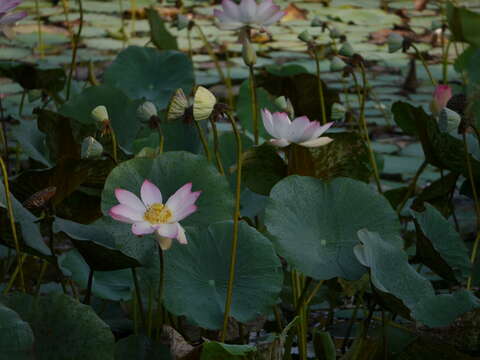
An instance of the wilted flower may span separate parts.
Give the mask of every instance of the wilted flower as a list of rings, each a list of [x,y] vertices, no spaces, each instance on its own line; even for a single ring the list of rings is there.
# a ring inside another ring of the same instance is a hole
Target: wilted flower
[[[280,7],[274,4],[272,0],[265,0],[258,4],[253,0],[241,0],[241,2],[238,6],[233,0],[222,0],[222,6],[223,10],[214,9],[214,16],[220,20],[219,27],[225,30],[236,30],[247,26],[252,27],[266,27],[278,21],[284,16],[285,12],[280,11]]]
[[[21,0],[2,0],[2,3],[0,3],[0,33],[2,33],[8,38],[13,38],[14,36],[12,29],[16,22],[26,17],[27,13],[24,11],[12,14],[8,14],[8,12],[17,7],[21,2]]]
[[[266,130],[274,138],[269,141],[274,145],[280,147],[285,147],[293,143],[294,143],[307,147],[317,147],[330,143],[333,139],[326,137],[321,137],[322,134],[333,125],[333,121],[322,126],[316,121],[311,121],[305,116],[299,117],[291,121],[287,113],[277,112],[272,114],[269,110],[263,108],[262,113],[263,122]]]
[[[158,116],[158,112],[156,106],[152,102],[148,101],[147,101],[140,105],[137,109],[137,116],[141,119],[146,121],[150,120],[152,116]]]
[[[452,96],[452,90],[450,86],[446,85],[438,85],[435,89],[433,94],[433,98],[431,104],[431,110],[434,115],[436,115],[445,107]]]
[[[85,138],[82,142],[81,149],[81,158],[84,159],[89,159],[96,158],[100,157],[103,153],[103,148],[102,144],[97,141],[94,137],[90,136]]]
[[[184,229],[179,222],[197,210],[195,203],[197,199],[200,195],[202,191],[191,192],[192,183],[187,183],[178,190],[164,203],[161,193],[157,186],[145,179],[141,187],[140,193],[141,199],[131,192],[123,189],[115,189],[115,195],[120,204],[113,207],[109,210],[109,215],[116,220],[123,222],[132,224],[132,232],[136,235],[143,235],[155,233],[162,249],[167,249],[171,243],[171,239],[176,238],[182,245],[187,243]]]

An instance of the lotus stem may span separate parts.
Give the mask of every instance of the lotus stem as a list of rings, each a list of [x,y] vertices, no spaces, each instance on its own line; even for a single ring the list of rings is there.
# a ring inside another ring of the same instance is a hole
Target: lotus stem
[[[398,216],[399,215],[400,215],[403,208],[410,197],[414,192],[416,187],[416,184],[421,174],[424,170],[428,164],[427,161],[423,161],[421,165],[417,170],[412,181],[407,190],[407,192],[401,202],[397,207],[396,211]]]
[[[157,127],[157,129],[159,137],[159,153],[162,154],[163,154],[164,148],[165,137],[164,136],[163,131],[160,124],[158,122]]]
[[[373,169],[374,173],[374,177],[378,191],[382,194],[383,193],[380,180],[379,172],[369,136],[368,128],[366,123],[365,112],[365,107],[367,95],[367,88],[368,84],[366,75],[366,71],[363,63],[360,63],[360,67],[362,78],[363,88],[363,92],[361,96],[360,107],[360,113],[359,118],[360,128],[363,128],[364,138],[367,144],[371,165]],[[354,74],[354,78],[358,89],[358,82],[356,81],[356,77]]]
[[[206,156],[209,162],[211,161],[211,155],[206,138],[205,134],[202,128],[198,122],[199,121],[193,120],[194,123],[197,129],[203,148]]]
[[[83,21],[84,17],[83,6],[82,0],[77,0],[79,5],[79,15],[80,13],[79,25],[76,36],[74,34],[74,44],[72,52],[72,57],[71,61],[69,74],[67,82],[66,97],[66,101],[68,101],[70,97],[71,85],[73,74],[76,68],[76,61],[77,53],[83,27]]]
[[[4,161],[2,157],[0,157],[0,165],[4,181],[5,198],[6,198],[8,216],[9,216],[10,225],[15,246],[17,262],[17,266],[19,270],[21,286],[21,290],[25,292],[25,284],[23,270],[22,266],[23,262],[21,258],[19,240],[17,234],[11,195],[9,185],[8,174],[6,166]]]
[[[258,106],[256,86],[255,81],[254,66],[250,64],[249,69],[249,86],[251,99],[252,123],[254,138],[254,144],[257,145],[259,144],[259,134],[258,111]]]
[[[218,58],[215,54],[213,50],[212,46],[208,40],[200,26],[197,24],[195,24],[200,36],[209,55],[214,63],[220,78],[226,86],[227,90],[227,98],[229,106],[232,110],[234,106],[232,85],[230,77],[226,77],[220,65]]]
[[[19,273],[21,268],[21,263],[22,265],[26,257],[26,253],[21,256],[20,263],[17,263],[17,265],[6,287],[3,292],[3,295],[9,294],[8,293],[12,287]]]
[[[468,176],[472,190],[473,200],[474,200],[477,222],[477,234],[472,250],[470,261],[472,265],[475,263],[478,251],[480,240],[480,205],[477,191],[471,163],[468,145],[465,132],[462,134],[463,138],[466,162],[468,171]],[[472,285],[472,275],[469,275],[467,282],[467,290],[470,290]]]
[[[138,280],[135,267],[132,267],[131,270],[134,283],[135,291],[136,296],[139,307],[141,320],[142,321],[142,325],[145,331],[147,330],[147,326],[144,309],[141,295],[141,291]]]
[[[108,124],[109,130],[109,131],[112,141],[112,156],[115,163],[116,164],[118,164],[118,154],[117,152],[118,144],[115,132],[112,126],[111,127],[111,123]]]
[[[44,46],[42,28],[41,20],[41,16],[39,4],[39,0],[35,0],[35,8],[37,19],[38,42],[38,46],[39,54],[40,58],[43,58],[45,56],[44,51]]]
[[[164,256],[163,251],[158,243],[159,266],[160,266],[158,294],[157,305],[157,312],[162,315],[162,317],[156,332],[156,339],[159,340],[160,338],[161,331],[163,327],[164,318],[163,313],[163,306],[162,306],[164,287],[165,276],[164,261]]]
[[[132,36],[134,35],[135,31],[136,13],[137,7],[137,1],[135,0],[130,0],[131,4],[131,14],[132,18],[131,27],[131,32]]]
[[[38,295],[40,291],[41,285],[48,263],[47,261],[43,260],[43,261],[39,276],[36,282],[37,284],[35,292],[35,296],[39,296]]]
[[[229,272],[229,278],[228,282],[223,325],[223,329],[221,335],[221,341],[224,342],[226,338],[228,329],[228,321],[231,308],[233,293],[233,289],[235,274],[235,269],[237,257],[238,237],[238,232],[240,217],[240,205],[241,187],[242,165],[242,142],[240,133],[231,114],[227,114],[228,118],[232,126],[236,141],[236,167],[237,171],[236,176],[235,207],[233,218],[233,234]]]
[[[2,97],[0,95],[0,120],[1,124],[0,129],[0,135],[1,139],[4,149],[4,158],[5,158],[7,174],[11,173],[10,172],[9,159],[9,153],[6,126],[3,105],[2,101]]]
[[[425,59],[417,47],[412,43],[411,45],[415,51],[427,73],[433,86],[436,86],[437,84],[437,83],[432,74]]]
[[[94,278],[94,270],[90,268],[88,277],[87,286],[87,290],[83,303],[86,305],[90,305],[92,290]]]
[[[448,58],[450,50],[450,47],[452,42],[449,40],[447,40],[447,44],[444,48],[443,60],[442,64],[443,68],[442,70],[443,74],[443,83],[446,84],[447,84],[448,80]],[[444,31],[442,29],[442,39],[445,39],[444,35]]]
[[[321,124],[323,125],[327,123],[327,119],[325,102],[323,88],[320,72],[320,61],[317,50],[313,49],[314,56],[316,64],[317,82],[318,89],[321,108],[321,115],[322,113]]]
[[[218,132],[215,120],[211,117],[210,116],[210,121],[212,129],[213,134],[214,150],[215,157],[216,163],[217,168],[220,173],[220,174],[225,175],[225,174],[221,158],[220,147]]]
[[[22,93],[20,102],[19,111],[18,113],[19,117],[22,117],[23,110],[26,96],[27,95],[27,91],[25,88]]]

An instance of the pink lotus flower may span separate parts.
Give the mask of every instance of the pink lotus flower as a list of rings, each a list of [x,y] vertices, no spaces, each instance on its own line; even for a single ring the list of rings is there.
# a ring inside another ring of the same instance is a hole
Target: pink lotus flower
[[[24,11],[12,14],[8,14],[9,11],[17,7],[21,2],[21,0],[0,0],[0,34],[2,33],[8,38],[13,38],[14,34],[12,28],[16,22],[26,17],[27,13]]]
[[[145,179],[140,190],[141,199],[131,192],[123,189],[115,189],[115,195],[120,204],[113,207],[109,210],[109,215],[116,220],[123,222],[132,224],[132,232],[136,235],[143,235],[155,233],[160,245],[164,250],[169,248],[171,244],[171,240],[175,238],[182,244],[187,244],[185,232],[179,222],[197,210],[195,203],[197,199],[200,195],[202,191],[191,192],[192,183],[187,183],[174,193],[164,205],[161,192],[154,184]]]
[[[307,116],[297,117],[292,122],[286,112],[276,112],[272,114],[266,109],[262,109],[262,117],[264,126],[268,133],[274,138],[269,141],[274,145],[280,147],[285,147],[293,143],[294,143],[307,147],[317,147],[330,143],[334,139],[327,137],[321,137],[321,135],[333,125],[333,121],[322,126],[316,121],[310,121]]]
[[[431,109],[433,114],[436,115],[444,108],[445,108],[448,102],[452,96],[452,90],[450,86],[446,85],[437,85],[437,86],[434,91],[433,95],[433,99],[431,105]]]
[[[219,26],[221,29],[228,30],[236,30],[247,26],[252,27],[266,27],[280,20],[285,14],[285,12],[281,11],[279,6],[273,4],[272,0],[265,0],[258,4],[253,0],[241,0],[241,3],[238,5],[231,0],[223,0],[222,5],[223,11],[218,9],[214,10],[214,16],[220,21]]]

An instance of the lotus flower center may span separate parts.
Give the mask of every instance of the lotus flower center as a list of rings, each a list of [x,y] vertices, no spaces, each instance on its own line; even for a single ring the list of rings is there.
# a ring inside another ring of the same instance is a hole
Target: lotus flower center
[[[173,217],[171,210],[167,208],[164,204],[159,203],[155,203],[148,207],[144,215],[144,219],[152,224],[157,224],[168,223]]]

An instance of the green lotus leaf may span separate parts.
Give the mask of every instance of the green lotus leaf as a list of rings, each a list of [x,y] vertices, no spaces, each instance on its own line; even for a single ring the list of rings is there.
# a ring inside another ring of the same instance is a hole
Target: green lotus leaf
[[[434,207],[427,203],[423,212],[411,211],[417,226],[417,254],[423,263],[443,277],[451,281],[456,281],[469,275],[471,268],[468,251],[460,235],[448,221]]]
[[[44,360],[78,359],[103,360],[113,359],[114,349],[114,337],[108,325],[101,320],[90,307],[82,304],[67,295],[56,293],[38,297],[18,293],[3,297],[0,299],[7,306],[17,312],[24,321],[28,322],[32,329],[35,337],[35,359]]]
[[[96,225],[85,225],[62,219],[56,218],[53,225],[55,232],[63,232],[69,237],[92,270],[97,271],[111,271],[141,266],[138,260],[127,255],[116,248],[114,236],[104,227]]]
[[[112,170],[106,181],[102,196],[102,211],[107,217],[109,209],[118,204],[113,191],[118,188],[129,190],[139,196],[142,183],[146,179],[154,183],[161,191],[164,199],[167,199],[184,184],[191,182],[193,191],[203,191],[196,203],[198,210],[181,222],[184,226],[204,226],[219,221],[230,219],[233,213],[233,198],[226,179],[202,156],[184,152],[166,152],[153,159],[147,158],[136,158],[122,163]],[[130,232],[130,226],[117,222],[116,223],[124,228],[126,232]]]
[[[2,335],[0,338],[0,350],[1,348],[0,359],[5,360],[29,360],[33,358],[34,335],[29,324],[21,319],[21,318],[16,312],[0,303],[0,332]]]
[[[274,186],[270,193],[270,198],[267,204],[265,223],[279,254],[286,258],[287,262],[305,274],[316,279],[328,279],[339,276],[348,279],[358,279],[366,272],[366,268],[357,261],[352,249],[358,242],[357,233],[360,229],[367,228],[379,232],[391,241],[391,246],[401,246],[397,236],[399,232],[399,222],[395,213],[386,199],[374,191],[369,185],[352,179],[338,178],[328,183],[314,178],[294,175],[282,180]]]
[[[246,358],[256,351],[255,346],[249,345],[240,345],[226,344],[218,342],[211,341],[203,344],[201,353],[200,360],[238,360]]]
[[[186,246],[175,242],[171,249],[165,252],[166,276],[165,287],[165,305],[169,311],[176,315],[184,315],[192,322],[202,327],[210,329],[220,329],[222,325],[228,279],[229,275],[230,253],[232,238],[233,223],[229,221],[211,225],[208,230],[196,228],[187,228],[189,242]],[[283,277],[280,262],[269,240],[253,228],[242,222],[239,227],[239,234],[237,258],[231,315],[240,322],[248,322],[265,313],[276,303],[282,287]]]
[[[168,104],[172,95],[178,88],[182,88],[186,94],[189,94],[192,88],[194,79],[193,66],[187,55],[176,51],[158,51],[157,49],[137,46],[130,46],[119,54],[115,60],[106,71],[104,75],[105,83],[122,90],[126,94],[133,99],[146,99],[156,104],[159,109],[164,109]]]
[[[140,334],[138,335],[131,335],[118,341],[115,347],[115,360],[171,360],[170,350],[165,344],[156,343],[145,335]]]
[[[91,113],[93,109],[100,105],[106,106],[112,126],[120,146],[130,152],[133,139],[135,139],[140,128],[140,124],[136,116],[137,109],[141,101],[132,101],[120,90],[108,85],[101,85],[87,88],[78,95],[63,105],[60,111],[61,114],[77,121],[94,132],[97,127],[96,121],[92,117]]]

